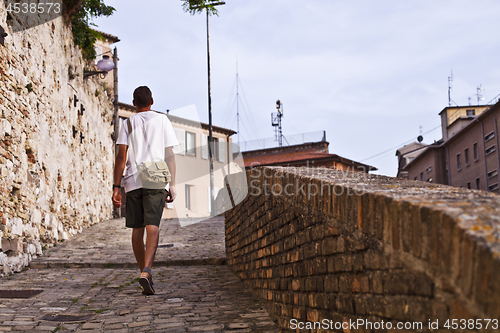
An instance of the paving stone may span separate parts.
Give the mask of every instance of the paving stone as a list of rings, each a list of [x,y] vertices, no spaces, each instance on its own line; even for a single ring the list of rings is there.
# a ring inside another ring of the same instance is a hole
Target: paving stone
[[[164,220],[160,226],[160,244],[173,243],[174,248],[159,248],[153,269],[156,295],[143,296],[137,280],[139,276],[130,242],[130,230],[123,227],[125,221],[120,219],[98,223],[73,238],[50,250],[47,255],[36,259],[37,267],[0,280],[0,289],[43,289],[42,293],[28,299],[0,299],[0,332],[16,331],[29,332],[52,331],[59,327],[59,332],[163,332],[174,333],[197,332],[241,332],[276,333],[280,332],[276,324],[270,319],[263,305],[225,265],[224,222],[220,217],[189,226],[190,221]],[[51,323],[37,319],[48,313],[92,316],[88,321],[75,323]],[[218,265],[207,265],[207,258],[221,259]],[[187,261],[203,265],[182,265]],[[87,265],[75,265],[82,260]],[[166,265],[169,261],[180,265]]]
[[[82,329],[86,330],[95,329],[100,329],[102,325],[102,323],[85,323],[84,325],[83,323]]]

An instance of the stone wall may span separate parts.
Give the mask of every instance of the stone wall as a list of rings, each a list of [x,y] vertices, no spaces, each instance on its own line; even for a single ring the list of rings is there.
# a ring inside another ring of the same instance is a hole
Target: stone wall
[[[328,331],[342,331],[338,325],[344,325],[344,332],[401,331],[395,329],[397,324],[416,325],[421,322],[423,331],[429,331],[429,319],[435,328],[436,321],[443,332],[460,332],[460,329],[443,329],[448,319],[480,319],[484,329],[487,318],[500,320],[500,197],[490,193],[393,178],[325,169],[289,168],[259,168],[247,172],[249,194],[241,203],[226,213],[226,247],[228,264],[259,297],[267,302],[272,315],[283,328],[298,328],[299,322],[306,326],[326,320]],[[367,322],[377,325],[390,322],[393,330],[375,330],[376,326],[365,326]],[[365,320],[364,324],[356,327],[347,325],[357,320]],[[407,332],[418,332],[418,326],[412,326]],[[297,329],[297,332],[322,331]],[[496,331],[490,323],[488,331]]]
[[[0,25],[6,29],[5,47],[0,45],[0,226],[1,247],[0,258],[1,274],[21,269],[35,256],[41,254],[44,246],[62,241],[81,231],[84,227],[112,216],[111,194],[113,157],[112,124],[113,106],[97,77],[83,79],[84,63],[79,49],[74,46],[71,31],[61,17],[45,24],[24,31],[13,33],[6,19],[5,4],[0,1]]]

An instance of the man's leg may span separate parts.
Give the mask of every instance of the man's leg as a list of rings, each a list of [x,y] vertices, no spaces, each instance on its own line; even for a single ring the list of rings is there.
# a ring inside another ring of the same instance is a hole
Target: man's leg
[[[145,267],[152,269],[154,259],[158,245],[159,239],[159,226],[165,204],[166,194],[165,188],[160,190],[143,190],[144,219],[146,226],[146,242],[145,263]]]
[[[159,227],[155,225],[147,225],[146,228],[146,240],[145,263],[145,267],[147,267],[151,269],[153,264],[154,258],[157,250],[159,239]]]
[[[146,228],[134,228],[132,232],[132,245],[134,254],[137,262],[140,269],[140,272],[142,272],[145,266],[145,262],[144,237],[144,229]]]
[[[141,272],[144,269],[145,265],[144,234],[144,213],[142,193],[141,188],[127,193],[126,198],[126,225],[128,228],[132,228],[132,245],[134,254]]]
[[[144,265],[139,282],[143,288],[143,293],[150,295],[154,294],[153,283],[151,274],[151,270],[158,245],[159,239],[159,225],[160,223],[164,205],[165,205],[166,193],[166,189],[150,190],[143,189],[143,198],[144,220],[146,231],[146,247],[144,259]]]

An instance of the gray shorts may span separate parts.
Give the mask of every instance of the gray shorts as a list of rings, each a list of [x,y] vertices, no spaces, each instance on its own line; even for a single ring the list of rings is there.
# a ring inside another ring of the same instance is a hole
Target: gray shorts
[[[159,226],[165,204],[167,192],[165,189],[141,189],[143,188],[127,192],[126,197],[126,227],[131,228],[143,228],[147,225],[154,225]]]

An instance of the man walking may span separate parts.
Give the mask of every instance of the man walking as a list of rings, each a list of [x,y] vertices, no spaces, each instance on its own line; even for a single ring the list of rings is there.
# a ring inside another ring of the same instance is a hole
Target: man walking
[[[118,152],[115,163],[113,193],[112,199],[115,207],[121,207],[121,187],[123,171],[126,165],[126,173],[123,180],[126,195],[126,227],[132,228],[132,246],[141,274],[139,282],[143,290],[143,294],[150,295],[155,294],[151,270],[159,239],[159,226],[165,202],[173,202],[176,196],[175,183],[175,159],[172,147],[178,144],[172,125],[167,116],[151,110],[153,102],[152,94],[149,88],[145,86],[140,86],[133,93],[133,103],[137,110],[137,114],[124,121],[117,140]],[[157,167],[167,175],[169,170],[171,177],[168,193],[165,187],[166,177],[159,187],[152,186],[143,176],[144,165]],[[163,160],[166,164],[168,171],[162,170]],[[144,233],[146,229],[146,249],[144,245]]]

